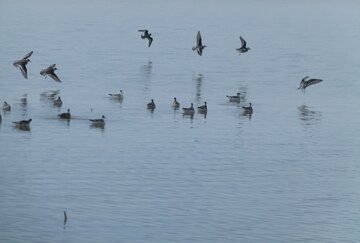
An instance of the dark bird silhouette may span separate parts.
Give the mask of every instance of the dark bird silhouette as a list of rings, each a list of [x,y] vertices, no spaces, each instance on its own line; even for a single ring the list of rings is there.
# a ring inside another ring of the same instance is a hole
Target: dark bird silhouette
[[[243,108],[245,113],[252,113],[253,111],[252,105],[253,104],[249,103],[249,106],[245,107],[247,106],[242,106],[242,108]]]
[[[191,106],[187,108],[183,107],[182,110],[183,108],[183,114],[186,115],[193,115],[195,111],[193,105],[193,103],[191,103]]]
[[[55,70],[57,70],[56,65],[57,64],[53,64],[51,65],[47,68],[46,69],[42,69],[40,72],[40,74],[46,78],[48,76],[50,76],[54,81],[61,82],[61,81],[55,73]]]
[[[151,99],[151,102],[147,104],[147,109],[153,110],[157,107],[156,106],[153,99]]]
[[[151,37],[151,33],[148,33],[150,32],[146,29],[142,29],[144,30],[139,30],[137,31],[145,33],[142,35],[141,36],[142,39],[148,39],[149,42],[148,47],[150,47],[153,41],[153,38]]]
[[[67,109],[67,112],[65,113],[58,114],[58,118],[61,119],[71,119],[70,109]]]
[[[31,118],[27,120],[22,120],[14,122],[12,122],[16,125],[22,126],[29,125],[32,120]]]
[[[22,74],[26,80],[28,76],[27,74],[27,70],[26,66],[30,61],[30,57],[33,53],[33,51],[32,51],[30,52],[24,56],[21,60],[18,60],[13,63],[14,66],[19,68],[21,70]]]
[[[204,105],[198,107],[198,112],[201,113],[206,113],[207,111],[207,103],[205,100]]]
[[[67,220],[67,214],[65,210],[64,212],[64,226],[66,224]]]
[[[324,80],[318,79],[313,79],[305,80],[309,78],[309,76],[304,77],[301,81],[300,84],[300,85],[298,89],[302,89],[303,92],[305,92],[305,90],[308,86],[322,82]]]
[[[201,31],[198,31],[196,41],[196,46],[195,46],[191,49],[194,51],[196,50],[199,55],[201,56],[204,48],[207,46],[205,45],[203,45],[202,42],[202,38],[200,32]]]
[[[251,49],[247,47],[246,44],[247,44],[245,40],[240,36],[241,46],[241,47],[236,49],[239,53],[239,54],[247,52],[247,51]]]

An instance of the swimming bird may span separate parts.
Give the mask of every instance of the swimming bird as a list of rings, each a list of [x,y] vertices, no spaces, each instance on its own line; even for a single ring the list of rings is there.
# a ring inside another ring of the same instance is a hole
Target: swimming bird
[[[21,120],[16,122],[12,122],[16,125],[21,126],[28,126],[32,120],[31,118],[27,120]]]
[[[147,109],[153,110],[157,107],[156,106],[153,99],[151,99],[151,102],[147,104]]]
[[[10,111],[11,109],[11,107],[5,100],[2,108],[4,112],[5,111]]]
[[[207,111],[207,103],[205,100],[204,105],[198,107],[198,112],[201,113],[206,113]]]
[[[71,119],[70,109],[67,109],[67,112],[65,113],[58,114],[58,118],[61,119]]]
[[[305,90],[308,86],[322,82],[324,80],[318,79],[313,79],[305,80],[309,78],[309,76],[304,77],[301,81],[300,84],[300,85],[298,89],[302,89],[303,92],[305,92]]]
[[[230,102],[239,102],[240,100],[240,93],[238,92],[235,96],[231,96],[227,95],[226,97],[228,98]]]
[[[193,105],[193,103],[190,104],[192,105],[188,108],[183,107],[182,110],[183,108],[183,114],[186,115],[193,115],[195,111]]]
[[[58,82],[62,82],[55,73],[55,70],[57,70],[56,65],[57,64],[53,64],[51,65],[47,68],[46,69],[42,69],[40,72],[40,74],[46,78],[48,76],[50,76],[53,80]]]
[[[194,51],[196,50],[199,55],[201,56],[202,54],[203,49],[207,46],[205,45],[203,45],[202,42],[202,38],[200,32],[201,31],[198,31],[196,41],[196,46],[195,46],[191,49]]]
[[[173,100],[172,106],[174,109],[178,109],[180,106],[180,104],[177,100],[175,96],[174,98],[174,102]]]
[[[241,107],[243,108],[245,113],[252,113],[253,111],[252,105],[250,102],[248,107],[244,106]]]
[[[61,107],[62,105],[62,101],[60,96],[57,97],[59,98],[53,101],[53,105],[56,106]]]
[[[66,224],[67,220],[67,214],[65,210],[64,212],[64,226]]]
[[[30,52],[24,56],[21,60],[18,60],[13,63],[14,66],[19,68],[21,70],[22,74],[23,75],[26,80],[28,76],[27,74],[27,70],[26,65],[29,63],[27,62],[31,62],[29,58],[30,58],[30,57],[33,53],[33,51]]]
[[[247,52],[247,51],[251,49],[247,47],[246,44],[247,44],[245,40],[240,36],[241,46],[241,47],[236,49],[239,53],[239,54]]]
[[[123,99],[124,95],[123,96],[123,92],[121,89],[119,93],[111,94],[110,93],[108,94],[111,98],[118,99]]]
[[[148,47],[150,47],[152,43],[153,39],[151,36],[151,32],[150,34],[149,31],[146,29],[142,29],[144,30],[139,30],[137,31],[145,33],[142,35],[141,36],[142,39],[146,39],[144,38],[148,39],[149,42]]]
[[[104,126],[105,124],[105,120],[103,119],[107,118],[103,115],[102,114],[102,118],[98,119],[89,119],[92,123],[92,125],[97,126]]]

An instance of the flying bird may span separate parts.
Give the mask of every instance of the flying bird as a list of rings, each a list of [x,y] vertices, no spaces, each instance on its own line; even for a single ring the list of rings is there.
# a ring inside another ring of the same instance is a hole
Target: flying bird
[[[251,49],[245,45],[247,44],[245,40],[240,36],[241,46],[241,47],[236,49],[239,53],[239,54],[247,52],[247,51]]]
[[[305,92],[305,90],[308,86],[319,83],[323,81],[322,79],[309,79],[308,78],[310,77],[308,76],[305,77],[301,80],[300,85],[298,89],[302,89],[303,92]],[[306,80],[307,78],[308,79],[308,80]]]
[[[196,50],[199,55],[201,56],[204,48],[207,46],[205,45],[203,45],[202,42],[202,38],[200,32],[201,31],[198,31],[196,41],[196,46],[195,46],[191,49],[194,51]]]
[[[28,76],[27,74],[27,70],[26,66],[30,61],[30,57],[33,53],[33,51],[32,51],[30,52],[24,56],[21,60],[18,60],[13,63],[14,66],[19,68],[21,70],[22,74],[26,80]]]
[[[149,31],[146,29],[142,29],[144,30],[139,30],[137,31],[145,33],[142,35],[141,36],[142,39],[148,39],[149,42],[148,47],[150,47],[152,43],[153,39],[151,36],[151,32],[150,34]]]
[[[56,65],[57,64],[53,64],[51,65],[47,68],[46,69],[42,69],[40,72],[40,74],[46,78],[48,76],[50,76],[54,81],[61,82],[61,81],[55,73],[55,70],[57,70]]]

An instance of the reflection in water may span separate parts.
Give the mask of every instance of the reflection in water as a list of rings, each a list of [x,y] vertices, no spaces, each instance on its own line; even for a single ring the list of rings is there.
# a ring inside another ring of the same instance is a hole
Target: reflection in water
[[[321,117],[321,112],[317,111],[313,111],[309,109],[309,107],[305,105],[302,105],[298,107],[299,116],[300,122],[301,120],[304,125],[311,125],[315,124],[319,122]]]
[[[98,124],[94,123],[90,125],[90,128],[93,129],[99,129],[104,130],[105,128],[105,124]]]
[[[249,121],[252,117],[253,112],[252,111],[248,111],[244,110],[242,114],[244,116],[249,118]]]
[[[195,80],[196,84],[196,95],[195,99],[199,104],[201,97],[201,93],[202,83],[203,75],[201,74],[197,74],[199,75],[194,75],[193,80]]]
[[[141,65],[140,72],[141,70],[142,80],[146,82],[144,82],[145,86],[145,90],[147,90],[150,88],[148,87],[151,80],[152,72],[152,62],[150,59],[147,64],[143,65]]]
[[[183,113],[183,117],[186,118],[190,118],[192,121],[194,117],[194,113],[188,114],[190,113]]]
[[[15,129],[23,131],[30,131],[30,125],[28,124],[15,124],[14,126],[14,130]]]

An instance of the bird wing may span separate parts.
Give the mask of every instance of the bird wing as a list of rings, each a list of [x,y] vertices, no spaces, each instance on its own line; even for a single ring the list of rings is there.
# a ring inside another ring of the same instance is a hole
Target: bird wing
[[[33,51],[30,52],[23,57],[22,59],[28,59],[33,53]]]
[[[202,55],[202,49],[200,48],[195,49],[197,50],[197,52],[201,57]]]
[[[304,81],[308,78],[310,77],[308,76],[305,77],[301,80]]]
[[[18,66],[20,69],[25,79],[27,79],[27,69],[25,64],[23,63],[21,64],[18,65]]]
[[[149,43],[148,47],[150,47],[152,43],[153,39],[152,37],[148,37]]]
[[[307,86],[308,86],[322,82],[324,80],[318,79],[311,79],[307,81]]]
[[[53,64],[49,66],[48,69],[54,69],[56,65],[57,64]]]
[[[50,71],[52,72],[47,73],[52,79],[58,82],[62,82],[61,81],[58,77],[54,72],[55,71]]]
[[[241,48],[246,47],[246,42],[240,35],[241,47]]]
[[[144,30],[137,30],[140,32],[147,33],[149,31],[146,29],[142,29]]]
[[[202,38],[200,32],[201,31],[198,31],[197,36],[197,46],[201,46],[202,44]]]

